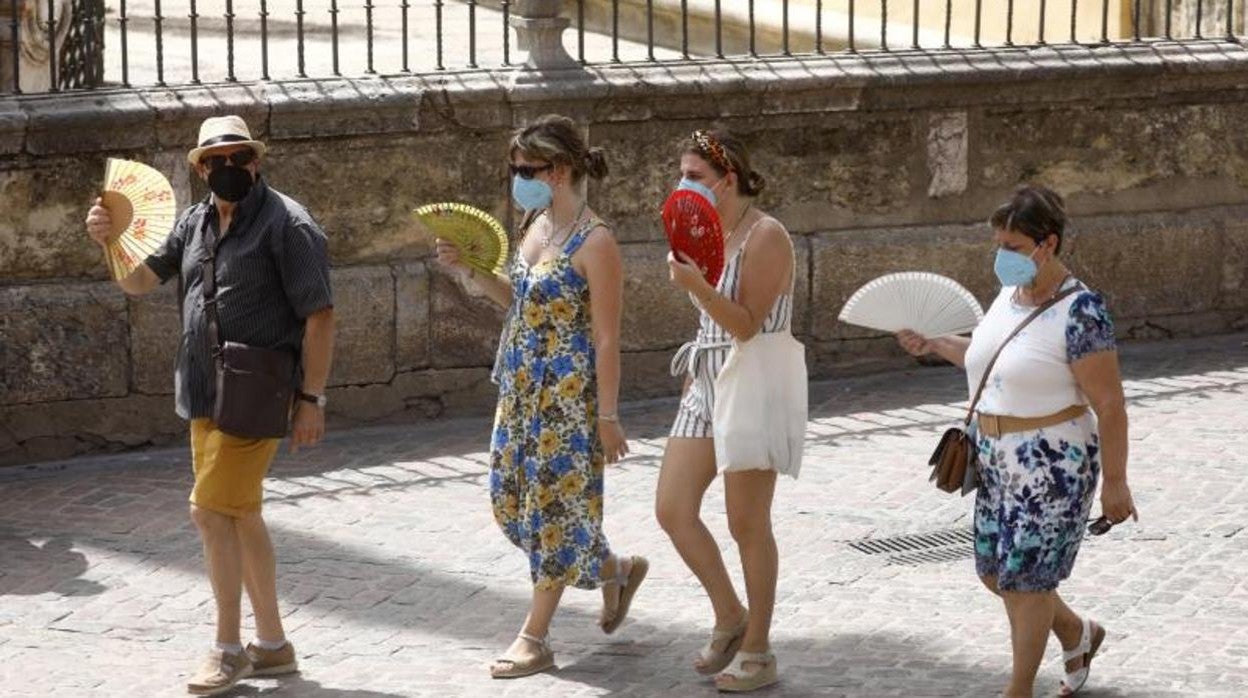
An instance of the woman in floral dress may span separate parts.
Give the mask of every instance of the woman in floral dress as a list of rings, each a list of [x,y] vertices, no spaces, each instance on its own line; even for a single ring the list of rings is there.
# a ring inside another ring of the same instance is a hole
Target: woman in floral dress
[[[581,193],[584,176],[601,178],[608,172],[601,149],[587,148],[573,120],[552,114],[515,133],[510,146],[513,198],[526,211],[520,243],[507,279],[473,272],[458,260],[458,250],[447,241],[438,241],[439,259],[509,311],[502,331],[493,378],[500,390],[491,445],[490,490],[495,519],[509,540],[528,555],[533,592],[530,612],[515,642],[490,668],[494,678],[518,678],[555,666],[547,635],[564,588],[602,589],[604,603],[599,625],[608,634],[620,626],[649,565],[644,558],[613,555],[602,530],[604,466],[628,453],[617,410],[620,369],[619,346],[622,276],[620,252],[611,232],[587,205]]]
[[[898,334],[902,346],[915,356],[933,352],[965,369],[973,395],[992,357],[1008,335],[1038,307],[1054,297],[1058,300],[1005,345],[988,378],[977,412],[978,472],[981,480],[974,515],[976,568],[985,586],[1003,599],[1011,625],[1013,672],[1006,696],[1029,696],[1051,631],[1064,648],[1065,674],[1061,695],[1073,695],[1087,683],[1089,664],[1107,636],[1104,627],[1071,611],[1055,590],[1071,574],[1103,468],[1102,513],[1109,525],[1137,515],[1127,483],[1127,421],[1112,322],[1101,296],[1078,283],[1058,257],[1066,220],[1062,197],[1042,186],[1025,186],[991,218],[998,249],[995,270],[1004,287],[971,337],[925,338],[909,331]]]

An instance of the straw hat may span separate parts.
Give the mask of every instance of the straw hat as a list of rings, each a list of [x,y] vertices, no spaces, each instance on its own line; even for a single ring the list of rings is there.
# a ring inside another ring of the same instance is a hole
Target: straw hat
[[[188,152],[188,161],[193,165],[198,164],[201,157],[209,150],[226,146],[246,146],[252,148],[258,156],[263,156],[267,150],[264,143],[252,139],[248,126],[240,117],[233,115],[218,117],[210,117],[201,124],[197,147]]]

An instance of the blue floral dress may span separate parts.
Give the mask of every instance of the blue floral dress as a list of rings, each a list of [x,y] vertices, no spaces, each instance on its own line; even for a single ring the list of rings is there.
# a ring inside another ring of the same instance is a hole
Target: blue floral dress
[[[980,576],[996,577],[999,589],[1010,591],[1051,591],[1070,575],[1084,535],[1101,468],[1099,436],[1095,417],[1089,412],[1076,419],[1047,428],[997,437],[977,435],[980,480],[974,513],[976,569]],[[1053,414],[1070,405],[1087,403],[1071,373],[1069,364],[1093,353],[1117,349],[1112,322],[1101,295],[1086,290],[1077,292],[1048,310],[1006,346],[986,387],[978,409],[982,413],[1028,417]],[[1004,289],[975,333],[967,353],[968,382],[977,385],[986,363],[1001,339],[1033,310],[1012,302],[1013,288]]]
[[[573,267],[571,258],[601,221],[592,219],[571,235],[559,257],[530,267],[518,252],[510,269],[514,300],[503,329],[492,379],[500,388],[490,452],[490,491],[494,517],[510,541],[528,555],[532,580],[537,589],[551,589],[566,585],[592,590],[600,584],[601,566],[611,553],[602,526],[605,454],[597,432],[597,389],[588,282]]]

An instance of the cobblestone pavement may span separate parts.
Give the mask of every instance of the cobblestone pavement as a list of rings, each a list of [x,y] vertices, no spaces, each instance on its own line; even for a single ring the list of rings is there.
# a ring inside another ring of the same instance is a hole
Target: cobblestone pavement
[[[487,423],[479,419],[337,434],[318,450],[280,457],[268,486],[266,511],[278,546],[282,607],[304,671],[295,679],[247,681],[234,696],[700,696],[714,693],[687,665],[708,630],[708,605],[652,518],[652,491],[672,401],[633,405],[624,412],[636,454],[609,473],[607,529],[616,550],[649,555],[654,566],[627,625],[609,639],[594,627],[599,594],[569,591],[552,633],[560,669],[519,682],[490,682],[483,666],[513,638],[529,592],[525,560],[495,529],[485,492]],[[971,503],[931,489],[922,463],[966,392],[960,374],[947,367],[814,384],[804,477],[779,486],[775,517],[783,566],[773,641],[782,665],[783,682],[765,696],[988,696],[1004,684],[1009,661],[1007,624],[1001,605],[977,585],[965,542],[934,549],[922,559],[861,552],[848,544],[860,538],[966,529]],[[1124,353],[1132,425],[1131,479],[1143,519],[1086,544],[1065,595],[1110,629],[1103,656],[1095,662],[1090,696],[1245,695],[1248,676],[1248,349],[1242,336],[1128,347]],[[191,479],[184,449],[88,459],[0,473],[0,695],[162,696],[183,694],[184,680],[212,639],[211,599],[185,501]],[[717,483],[704,510],[736,568]],[[1054,694],[1061,672],[1053,642],[1038,680],[1039,695]]]

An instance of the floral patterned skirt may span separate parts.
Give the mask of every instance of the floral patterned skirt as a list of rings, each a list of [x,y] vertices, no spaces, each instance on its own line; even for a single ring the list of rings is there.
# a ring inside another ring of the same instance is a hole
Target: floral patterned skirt
[[[585,396],[594,394],[575,373],[532,390],[532,395],[504,390],[500,396],[492,438],[490,458],[490,491],[494,518],[510,542],[528,556],[532,581],[537,589],[548,590],[566,586],[593,590],[601,584],[601,566],[612,553],[603,530],[604,454],[596,432],[595,405]]]
[[[1100,472],[1099,442],[1095,418],[1089,413],[1079,418],[1056,426],[994,438],[981,435],[977,438],[981,484],[976,500],[974,517],[976,570],[980,576],[995,577],[1002,591],[1049,591],[1070,575],[1085,531]]]

